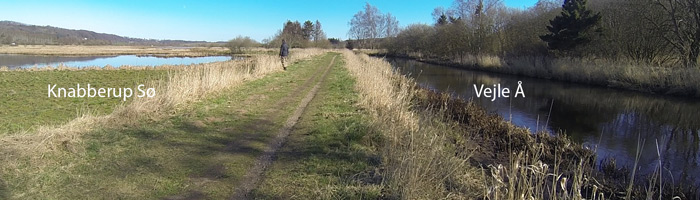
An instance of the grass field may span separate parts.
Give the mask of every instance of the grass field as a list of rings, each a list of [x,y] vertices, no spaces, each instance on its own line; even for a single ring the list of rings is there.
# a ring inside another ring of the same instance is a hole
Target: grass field
[[[295,100],[278,102],[295,88],[301,86],[305,78],[315,73],[321,65],[326,64],[332,56],[328,55],[292,65],[287,73],[275,73],[278,69],[263,78],[252,81],[238,87],[224,89],[214,94],[204,96],[202,100],[171,111],[162,119],[147,118],[123,126],[98,128],[81,135],[79,142],[72,145],[70,150],[60,149],[43,152],[40,158],[23,154],[14,154],[10,148],[1,149],[7,164],[0,168],[1,178],[6,185],[0,191],[5,191],[0,197],[52,199],[70,199],[90,197],[136,198],[140,199],[167,198],[194,198],[198,196],[218,199],[230,196],[235,185],[241,178],[274,131],[294,108]],[[270,110],[270,105],[278,105],[274,110]],[[279,67],[277,63],[268,64]]]
[[[13,133],[24,131],[30,131],[38,125],[56,125],[65,123],[88,112],[95,115],[104,115],[112,112],[115,106],[125,103],[129,103],[131,99],[125,102],[118,98],[62,98],[48,97],[48,86],[56,83],[57,87],[75,88],[78,83],[84,88],[89,83],[93,87],[135,88],[138,84],[143,84],[147,87],[155,87],[153,82],[167,77],[168,70],[83,70],[77,71],[57,70],[55,71],[39,71],[35,72],[25,71],[14,71],[0,72],[0,108],[0,117],[0,134]]]

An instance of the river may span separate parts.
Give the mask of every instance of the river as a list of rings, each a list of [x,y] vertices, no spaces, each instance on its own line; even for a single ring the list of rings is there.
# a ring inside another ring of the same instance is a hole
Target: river
[[[634,167],[635,156],[639,151],[638,174],[645,175],[653,173],[661,161],[664,171],[663,178],[678,183],[685,181],[700,187],[700,99],[663,96],[601,87],[493,73],[460,69],[397,58],[385,58],[404,75],[414,78],[420,85],[435,90],[449,93],[454,96],[473,101],[490,112],[495,113],[517,125],[535,131],[546,131],[552,134],[565,134],[574,141],[596,150],[598,160],[614,158],[619,166]],[[473,84],[479,88],[482,83],[484,88],[499,84],[510,89],[510,98],[495,98],[478,97]],[[524,97],[513,98],[520,80]]]

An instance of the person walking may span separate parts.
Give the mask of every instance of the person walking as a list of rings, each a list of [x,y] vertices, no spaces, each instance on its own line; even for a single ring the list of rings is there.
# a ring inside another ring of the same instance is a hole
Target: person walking
[[[280,53],[279,53],[281,61],[283,68],[283,70],[286,70],[285,61],[286,60],[289,53],[289,48],[285,40],[283,38],[282,43],[282,44],[280,48]]]

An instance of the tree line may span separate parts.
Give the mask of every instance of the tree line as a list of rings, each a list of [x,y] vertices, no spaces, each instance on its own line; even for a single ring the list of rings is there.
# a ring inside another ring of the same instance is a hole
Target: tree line
[[[294,22],[288,20],[287,22],[283,24],[283,29],[270,41],[275,44],[280,43],[281,45],[281,40],[285,39],[288,44],[293,48],[318,47],[325,47],[327,43],[327,39],[325,33],[322,29],[321,23],[317,19],[315,23],[308,20],[302,24],[298,21],[292,21]]]
[[[246,36],[239,36],[231,40],[227,43],[227,47],[234,53],[241,53],[244,48],[255,47],[277,48],[281,45],[283,38],[291,48],[307,48],[311,47],[320,48],[340,48],[344,47],[344,42],[336,38],[327,38],[320,21],[318,19],[314,22],[307,20],[302,24],[298,21],[293,21],[289,20],[282,24],[282,29],[278,31],[275,35],[259,42]]]
[[[432,11],[434,24],[411,24],[402,29],[384,28],[388,21],[395,21],[390,14],[383,15],[375,8],[367,3],[364,10],[355,15],[350,22],[351,28],[348,34],[354,39],[366,41],[381,41],[379,46],[375,45],[364,46],[364,48],[386,48],[391,54],[422,56],[444,59],[462,59],[466,56],[490,55],[502,57],[517,56],[534,56],[581,57],[622,60],[666,66],[675,66],[696,67],[700,54],[700,1],[693,0],[540,0],[533,6],[526,9],[510,8],[505,6],[502,0],[455,0],[449,8],[438,7]]]

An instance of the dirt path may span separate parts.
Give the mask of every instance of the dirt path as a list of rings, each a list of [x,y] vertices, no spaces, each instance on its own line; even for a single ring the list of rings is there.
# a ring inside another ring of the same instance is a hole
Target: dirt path
[[[280,99],[269,111],[269,115],[275,114],[274,108],[296,99],[302,91],[315,81],[316,84],[312,88],[301,101],[294,112],[286,121],[284,125],[277,133],[274,139],[269,142],[264,152],[256,160],[254,165],[247,173],[239,184],[232,198],[230,199],[247,199],[250,192],[255,188],[262,178],[262,174],[269,165],[273,162],[275,154],[282,145],[305,110],[311,100],[313,99],[329,73],[334,63],[337,56],[334,56],[329,64],[328,64],[320,78],[317,79],[319,73],[315,74],[303,84],[290,93],[284,98]]]

